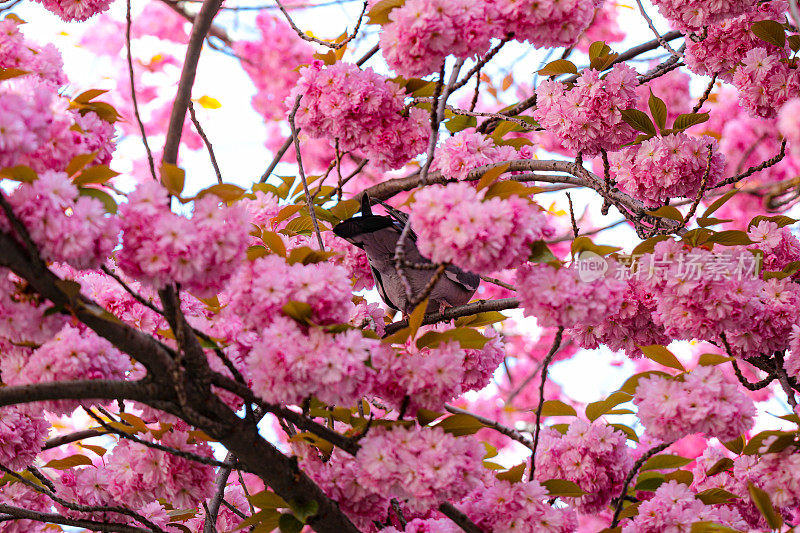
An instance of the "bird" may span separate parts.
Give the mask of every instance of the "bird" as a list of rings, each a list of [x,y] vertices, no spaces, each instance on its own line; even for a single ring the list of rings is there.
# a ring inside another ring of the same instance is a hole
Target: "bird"
[[[394,259],[396,247],[405,226],[408,222],[409,215],[380,201],[390,216],[372,214],[370,197],[365,193],[361,197],[360,216],[354,216],[337,224],[333,229],[334,234],[363,250],[366,254],[378,292],[387,306],[406,315],[413,311],[400,275],[397,271]],[[480,277],[473,273],[465,271],[453,265],[448,265],[429,294],[426,313],[442,311],[445,307],[455,307],[468,303],[480,284]],[[405,273],[414,295],[420,294],[435,274],[435,269],[417,269],[407,266]],[[409,229],[404,248],[406,261],[413,264],[431,264],[432,262],[421,254],[416,245],[417,235]]]

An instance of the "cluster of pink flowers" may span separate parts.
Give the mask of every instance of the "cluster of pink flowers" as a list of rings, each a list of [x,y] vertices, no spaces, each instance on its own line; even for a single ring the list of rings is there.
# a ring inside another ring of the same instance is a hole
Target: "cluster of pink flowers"
[[[54,95],[51,87],[28,75],[24,78],[0,82],[0,167],[15,166],[21,157],[35,151],[47,141],[50,131],[49,126],[52,119],[51,109]]]
[[[373,352],[371,362],[376,372],[371,391],[382,400],[395,407],[402,405],[405,397],[409,397],[408,413],[416,413],[417,409],[442,410],[445,402],[460,396],[468,391],[483,389],[490,381],[494,372],[503,360],[506,353],[501,337],[493,328],[487,328],[483,333],[491,339],[480,349],[461,349],[457,342],[442,343],[435,348],[425,348],[418,350],[410,340],[403,349],[397,351],[385,350]],[[443,328],[430,328],[434,330]]]
[[[796,379],[800,379],[800,325],[794,325],[790,336],[788,348],[790,352],[785,355],[784,367],[788,375]]]
[[[142,184],[128,196],[128,202],[120,206],[119,211],[123,234],[123,247],[118,256],[119,266],[128,276],[152,284],[156,289],[173,282],[180,283],[187,289],[202,296],[213,295],[223,288],[243,259],[248,237],[247,215],[243,209],[235,205],[225,208],[219,207],[217,197],[209,195],[195,201],[193,217],[189,220],[170,211],[167,191],[158,182],[150,181]]]
[[[34,74],[39,78],[54,85],[63,85],[67,81],[62,69],[63,65],[60,53],[54,45],[50,44],[39,46],[25,40],[23,35],[19,30],[20,23],[12,18],[6,18],[0,21],[0,68],[18,68]]]
[[[373,288],[375,284],[365,251],[348,244],[346,241],[337,237],[331,232],[326,232],[322,234],[326,251],[332,251],[338,254],[331,259],[332,264],[341,266],[346,270],[348,278],[354,281],[352,291],[359,291],[363,289],[369,289]]]
[[[247,328],[259,331],[281,313],[282,306],[292,301],[303,302],[311,306],[311,321],[316,324],[325,325],[347,323],[353,307],[351,285],[343,268],[326,262],[306,265],[299,264],[288,265],[284,259],[274,254],[244,264],[231,282],[226,296],[228,316],[237,316]]]
[[[750,49],[742,60],[733,77],[733,83],[739,92],[740,104],[752,114],[764,118],[772,118],[785,102],[800,93],[800,71],[792,67],[782,60],[785,54],[773,54],[764,47]]]
[[[106,215],[102,202],[87,196],[79,196],[78,190],[71,182],[65,173],[46,171],[31,183],[23,183],[9,196],[8,201],[19,220],[26,226],[33,241],[39,249],[43,259],[50,261],[61,261],[78,268],[90,268],[98,266],[110,253],[117,243],[119,225],[116,219]],[[9,222],[4,215],[0,215],[0,229],[9,230]]]
[[[247,498],[245,491],[240,483],[236,482],[227,485],[224,490],[224,499],[227,505],[221,505],[217,515],[216,524],[216,531],[236,531],[238,525],[243,521],[241,514],[247,515],[250,511],[250,504]],[[194,517],[184,523],[191,533],[203,533],[206,516],[205,509],[201,507],[200,512]],[[228,505],[234,508],[236,511],[232,510]]]
[[[778,118],[778,128],[781,134],[787,141],[788,146],[792,154],[796,157],[800,157],[800,121],[797,120],[800,115],[800,98],[796,97],[787,101],[781,108]]]
[[[722,21],[752,11],[758,0],[683,0],[653,0],[653,4],[658,8],[659,12],[679,29],[684,30],[698,30],[705,26],[718,23]]]
[[[568,46],[575,43],[594,18],[595,10],[602,2],[598,0],[526,0],[518,1],[496,0],[492,3],[499,29],[505,32],[513,32],[516,39],[529,41],[534,47],[551,47]]]
[[[751,428],[754,422],[755,408],[751,399],[741,391],[736,384],[728,382],[722,373],[713,366],[702,366],[685,375],[682,381],[659,376],[653,376],[640,380],[633,401],[638,408],[638,416],[651,436],[665,441],[672,441],[694,433],[703,433],[709,437],[716,437],[725,442],[735,438]]]
[[[5,357],[0,363],[4,384],[15,385],[85,379],[123,379],[126,371],[130,369],[130,359],[111,345],[111,343],[88,330],[82,331],[74,327],[67,325],[50,340],[43,344],[28,355],[18,351],[15,356]],[[71,413],[82,402],[75,400],[55,400],[42,403],[49,411],[64,414]]]
[[[582,348],[593,349],[602,344],[615,351],[624,350],[629,357],[637,357],[642,355],[640,346],[647,346],[655,344],[669,344],[670,339],[664,332],[663,326],[655,323],[652,316],[656,304],[652,296],[643,289],[640,283],[635,280],[628,280],[626,290],[618,311],[606,316],[597,324],[579,324],[567,329],[567,334]]]
[[[481,463],[485,450],[477,441],[468,437],[458,438],[446,433],[442,429],[416,426],[410,427],[396,426],[391,428],[375,427],[360,441],[361,448],[355,457],[363,472],[360,480],[368,489],[405,502],[411,512],[423,512],[436,507],[442,502],[459,500],[480,484],[483,468]]]
[[[83,1],[67,0],[37,0],[49,11],[55,14],[65,21],[83,21],[99,13],[106,11],[110,5],[112,0],[87,0]]]
[[[52,501],[44,494],[29,487],[22,482],[12,481],[1,485],[0,490],[0,503],[39,512],[51,512]],[[43,533],[51,531],[51,526],[46,523],[33,520],[22,519],[3,522],[0,529],[4,533]]]
[[[0,465],[15,471],[18,471],[32,464],[35,458],[42,448],[48,435],[50,425],[44,417],[42,412],[33,405],[13,405],[0,408]]]
[[[610,155],[611,171],[620,189],[651,206],[659,206],[671,198],[682,197],[693,197],[700,189],[705,176],[707,187],[711,187],[721,179],[724,168],[725,157],[719,152],[717,141],[709,136],[692,137],[683,133],[675,133],[662,137],[653,137],[637,145],[628,147]],[[711,150],[710,168],[709,170],[709,145]]]
[[[370,355],[391,348],[383,346],[378,340],[363,337],[360,331],[353,329],[332,335],[317,327],[304,328],[289,318],[277,316],[263,329],[246,360],[253,391],[262,398],[270,403],[298,404],[312,395],[326,403],[347,406],[353,405],[360,399],[374,372],[366,365]]]
[[[359,150],[375,164],[387,168],[398,168],[426,148],[430,134],[427,111],[413,107],[404,115],[404,92],[397,84],[369,69],[361,70],[356,65],[340,62],[325,68],[319,60],[300,70],[301,78],[287,100],[289,106],[293,106],[296,96],[303,95],[296,116],[297,126],[310,136],[338,140],[342,151]]]
[[[486,486],[482,486],[468,496],[458,507],[480,528],[485,531],[506,532],[527,532],[546,531],[554,533],[570,533],[577,530],[577,517],[572,509],[556,508],[546,502],[549,498],[547,489],[536,481],[512,483],[505,481],[495,480]]]
[[[0,349],[12,349],[29,343],[42,344],[54,336],[63,326],[66,322],[66,316],[55,314],[45,315],[45,311],[50,305],[36,297],[26,296],[23,283],[18,286],[8,270],[0,267]]]
[[[560,141],[564,148],[587,155],[597,155],[601,149],[615,150],[635,137],[635,130],[623,121],[620,110],[635,107],[638,99],[636,92],[638,84],[635,71],[627,64],[617,64],[601,80],[600,73],[593,69],[586,69],[577,80],[575,87],[569,89],[561,82],[547,79],[536,88],[537,107],[533,114],[534,118]]]
[[[696,522],[709,522],[741,530],[747,530],[747,525],[736,510],[730,507],[722,505],[716,506],[708,506],[695,497],[694,493],[687,486],[673,480],[663,484],[656,490],[653,498],[644,502],[639,506],[637,515],[623,526],[622,533],[660,533],[666,531],[680,531]]]
[[[462,131],[447,139],[439,148],[432,167],[441,171],[442,175],[450,179],[464,180],[471,170],[484,165],[517,159],[517,150],[508,145],[496,146],[491,138],[481,133]]]
[[[747,232],[748,236],[755,244],[753,248],[764,252],[761,265],[761,270],[767,272],[780,271],[795,261],[800,261],[800,240],[793,234],[788,226],[780,227],[773,221],[763,220],[757,224],[750,227]],[[791,277],[796,280],[797,273]]]
[[[489,46],[491,27],[488,23],[483,3],[466,0],[408,0],[405,4],[392,10],[389,15],[390,22],[383,25],[380,37],[381,50],[388,65],[399,74],[410,77],[419,77],[438,71],[448,55],[465,58],[484,52]]]
[[[164,499],[178,509],[194,508],[203,500],[212,495],[214,484],[214,467],[126,440],[121,439],[114,448],[110,458],[106,459],[104,467],[99,469],[98,476],[104,480],[103,484],[110,498],[109,502],[120,502],[133,508],[139,508],[160,498]],[[163,445],[207,458],[214,457],[211,447],[203,441],[189,443],[191,439],[187,431],[175,428],[161,436],[159,442]]]
[[[233,49],[241,59],[242,66],[253,82],[257,91],[252,101],[253,108],[266,118],[271,120],[284,118],[286,110],[286,100],[299,77],[298,72],[291,67],[312,62],[313,47],[298,37],[288,23],[262,11],[257,15],[255,23],[261,34],[261,39],[257,41],[241,41],[234,43]]]
[[[435,185],[417,192],[411,211],[411,222],[414,230],[419,236],[418,246],[422,254],[436,262],[449,262],[467,270],[484,273],[515,267],[526,261],[530,254],[530,244],[553,235],[553,230],[548,224],[547,219],[538,206],[521,197],[514,196],[504,199],[495,197],[484,200],[485,191],[477,191],[469,183],[453,183],[445,186]]]
[[[578,498],[568,498],[578,512],[583,513],[597,512],[608,504],[613,496],[618,495],[622,484],[632,464],[626,444],[626,436],[601,422],[590,423],[576,418],[569,426],[568,430],[563,435],[554,429],[544,428],[541,433],[536,459],[536,477],[541,480],[558,479],[566,479],[579,485],[587,494]]]
[[[601,323],[606,317],[619,311],[627,287],[625,283],[611,276],[603,276],[596,279],[582,280],[577,268],[569,267],[556,268],[547,264],[534,264],[528,263],[518,269],[515,282],[521,304],[524,309],[525,316],[535,316],[542,327],[558,326],[571,327],[578,324],[593,325]]]
[[[769,494],[772,504],[777,508],[781,509],[792,508],[796,514],[796,508],[800,503],[800,478],[798,474],[800,470],[800,454],[793,445],[777,453],[764,453],[760,455],[742,455],[734,460],[734,477],[742,481],[743,486],[749,481]],[[763,450],[766,450],[776,437],[764,441]]]
[[[775,0],[760,3],[737,17],[725,20],[717,24],[708,26],[707,33],[702,39],[686,39],[685,59],[687,66],[692,72],[703,75],[717,74],[722,80],[731,81],[732,71],[750,49],[767,46],[771,51],[778,51],[776,47],[755,36],[750,27],[755,22],[765,20],[784,21],[788,5],[784,0]]]

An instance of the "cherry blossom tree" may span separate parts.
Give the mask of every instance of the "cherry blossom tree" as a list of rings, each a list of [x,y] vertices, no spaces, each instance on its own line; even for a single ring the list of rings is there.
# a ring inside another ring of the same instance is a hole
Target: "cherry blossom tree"
[[[3,0],[0,31],[0,531],[231,532],[649,532],[793,531],[800,523],[800,245],[791,211],[800,196],[800,12],[796,0],[637,0],[633,10],[612,0],[336,0],[344,15],[324,20],[324,35],[306,28],[330,3],[224,4],[222,0],[38,0],[39,7]],[[244,184],[218,161],[221,139],[205,129],[225,107],[196,86],[202,54],[242,69],[254,86],[251,111],[264,123],[270,161],[246,161],[255,178]],[[107,66],[103,81],[64,64],[61,49],[32,39],[20,14],[47,10],[77,29],[72,41]],[[394,241],[370,248],[332,230],[359,215],[365,232],[390,231]],[[437,290],[445,280],[469,293],[466,273],[482,280],[471,302],[453,307]],[[605,392],[590,400],[574,392],[587,384]],[[567,378],[552,379],[551,370],[577,361]],[[603,373],[581,370],[581,361],[599,362]]]

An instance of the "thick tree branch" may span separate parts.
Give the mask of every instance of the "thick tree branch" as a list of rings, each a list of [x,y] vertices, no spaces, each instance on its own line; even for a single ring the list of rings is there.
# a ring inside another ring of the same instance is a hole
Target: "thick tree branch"
[[[0,387],[0,406],[5,406],[33,402],[72,399],[77,400],[89,400],[102,399],[106,400],[123,399],[146,402],[160,399],[160,394],[157,387],[152,383],[144,382],[118,381],[97,379],[99,380],[81,380],[39,383],[15,386]],[[87,438],[93,434],[81,438]]]
[[[481,300],[461,306],[448,308],[439,313],[426,314],[423,320],[423,325],[447,321],[464,316],[468,316],[489,311],[500,311],[519,307],[520,303],[518,299],[514,298],[508,298],[496,300]],[[408,320],[404,319],[387,325],[385,329],[385,337],[393,333],[408,326]]]
[[[16,519],[26,519],[46,523],[51,523],[84,528],[88,530],[106,532],[133,533],[151,533],[154,529],[148,529],[111,522],[102,522],[90,520],[74,519],[68,518],[60,514],[35,511],[5,504],[0,504],[0,512],[15,518]]]

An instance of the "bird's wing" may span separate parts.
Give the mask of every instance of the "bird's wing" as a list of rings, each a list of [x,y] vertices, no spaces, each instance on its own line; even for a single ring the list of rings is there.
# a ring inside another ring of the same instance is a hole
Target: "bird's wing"
[[[385,289],[382,277],[379,271],[370,265],[371,270],[375,281],[376,287],[380,296],[387,306],[397,311],[401,309],[390,299]]]
[[[389,215],[395,222],[395,228],[396,226],[400,232],[409,221],[410,215],[393,207],[390,205],[380,200],[377,200],[385,209]],[[417,236],[413,230],[409,229],[408,238],[415,243],[417,240]]]
[[[469,291],[476,291],[480,283],[480,277],[472,272],[465,271],[453,265],[449,265],[444,272],[445,277],[456,283],[457,283]]]

